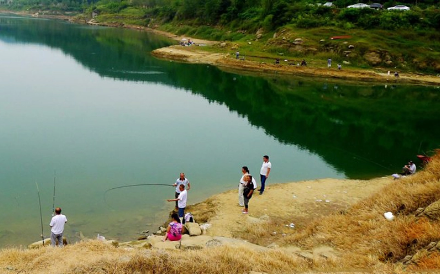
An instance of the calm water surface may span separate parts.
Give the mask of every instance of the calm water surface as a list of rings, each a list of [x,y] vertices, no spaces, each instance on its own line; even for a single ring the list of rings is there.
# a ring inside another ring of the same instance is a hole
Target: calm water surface
[[[261,78],[225,73],[211,66],[182,64],[158,60],[150,56],[151,50],[171,44],[169,40],[146,33],[129,30],[73,25],[65,22],[0,15],[0,246],[23,245],[39,240],[41,232],[36,182],[40,188],[45,236],[49,236],[49,223],[52,209],[54,178],[56,182],[56,206],[62,207],[69,220],[65,234],[71,240],[77,240],[81,231],[86,237],[95,237],[97,233],[121,240],[133,239],[143,230],[155,231],[174,205],[164,201],[174,195],[174,188],[163,186],[137,187],[106,191],[110,188],[124,185],[150,183],[173,184],[180,172],[185,172],[192,185],[188,203],[200,202],[214,193],[235,188],[241,175],[241,165],[249,165],[251,173],[258,174],[263,154],[270,155],[273,166],[269,184],[308,179],[327,178],[368,178],[388,175],[399,170],[404,163],[419,153],[427,152],[439,146],[440,88],[419,86],[342,84],[325,80],[270,77]]]

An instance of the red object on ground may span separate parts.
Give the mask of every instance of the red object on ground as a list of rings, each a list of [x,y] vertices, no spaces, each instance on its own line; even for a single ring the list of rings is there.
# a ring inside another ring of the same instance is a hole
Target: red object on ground
[[[334,36],[329,39],[335,40],[338,39],[349,39],[352,37],[348,35],[343,35],[341,36]]]
[[[417,159],[418,157],[424,164],[428,163],[431,159],[432,158],[424,155],[417,155]]]

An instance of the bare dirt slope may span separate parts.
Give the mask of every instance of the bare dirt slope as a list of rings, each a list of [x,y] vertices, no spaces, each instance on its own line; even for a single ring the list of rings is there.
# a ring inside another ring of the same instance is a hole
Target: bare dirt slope
[[[249,214],[242,214],[242,208],[238,204],[238,189],[219,194],[210,198],[215,209],[215,214],[208,222],[212,225],[207,231],[208,235],[216,236],[233,237],[242,232],[244,227],[255,218],[260,218],[265,215],[271,219],[278,220],[283,220],[286,225],[294,224],[296,228],[302,227],[319,217],[325,216],[332,213],[337,213],[348,208],[355,203],[371,195],[393,181],[391,176],[384,178],[379,178],[366,181],[360,180],[323,179],[282,184],[271,185],[269,180],[269,184],[263,195],[259,195],[257,191],[251,199],[249,205]],[[197,211],[194,211],[195,216],[197,219]],[[200,209],[204,207],[199,205]]]
[[[426,84],[435,85],[440,85],[440,77],[436,76],[409,74],[402,74],[397,78],[386,73],[380,73],[370,70],[343,69],[339,71],[337,68],[305,67],[299,67],[294,65],[266,63],[246,60],[240,60],[234,59],[232,54],[218,53],[214,53],[203,50],[203,47],[193,46],[186,46],[175,45],[158,49],[153,51],[152,54],[159,58],[170,60],[174,60],[182,62],[208,64],[220,67],[225,70],[250,71],[260,73],[267,73],[271,74],[275,73],[282,74],[306,76],[316,76],[330,78],[347,79],[357,81],[371,82],[398,83]],[[208,45],[212,45],[216,42],[195,39],[194,42]],[[170,37],[179,40],[181,37]]]

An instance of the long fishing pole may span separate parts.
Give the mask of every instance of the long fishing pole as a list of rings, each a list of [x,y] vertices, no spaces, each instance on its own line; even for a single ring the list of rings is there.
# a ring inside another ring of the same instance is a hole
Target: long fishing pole
[[[344,149],[336,147],[337,146],[328,145],[327,146],[337,150],[339,150],[352,155],[356,158],[369,162],[385,169],[392,171],[392,169],[379,163],[379,162],[372,161],[371,159],[366,158],[354,153]]]
[[[117,189],[132,187],[143,186],[153,186],[151,185],[160,186],[170,186],[174,187],[174,185],[172,184],[157,184],[149,183],[146,183],[142,184],[127,185],[115,187],[109,189],[104,193],[108,193],[106,192]]]
[[[39,188],[37,182],[36,183],[37,190],[39,202],[40,215],[41,229],[41,234],[43,245],[44,247],[44,235],[43,226],[42,213],[41,204],[40,193]]]
[[[55,202],[56,186],[56,171],[54,171],[54,175],[53,188],[53,205],[52,216],[55,216]]]
[[[124,188],[136,187],[143,186],[165,186],[174,187],[174,185],[172,184],[161,184],[149,183],[145,183],[143,184],[139,184],[127,185],[115,187],[109,189],[105,191],[104,196],[104,200],[107,205],[108,205],[106,200],[106,196],[107,192],[108,192],[112,190]]]

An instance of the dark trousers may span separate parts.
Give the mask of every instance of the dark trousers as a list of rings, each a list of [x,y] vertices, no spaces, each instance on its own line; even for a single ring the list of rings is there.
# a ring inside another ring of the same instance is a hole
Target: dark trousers
[[[244,196],[244,201],[245,209],[248,209],[249,201],[251,199],[246,196]]]
[[[185,212],[184,214],[185,208],[178,208],[178,214],[179,218],[182,218],[182,224],[185,224]]]
[[[260,174],[261,185],[260,189],[260,193],[263,193],[265,189],[265,184],[267,177],[264,175]]]

